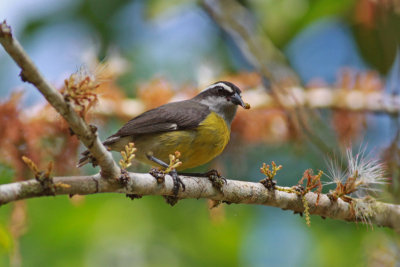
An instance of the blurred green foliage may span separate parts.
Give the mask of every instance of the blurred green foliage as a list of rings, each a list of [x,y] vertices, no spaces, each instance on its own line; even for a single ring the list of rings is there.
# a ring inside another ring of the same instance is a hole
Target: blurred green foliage
[[[29,226],[29,232],[21,238],[21,252],[26,266],[156,266],[201,266],[213,264],[220,266],[232,266],[237,265],[240,245],[252,213],[251,209],[241,206],[229,207],[226,218],[221,222],[211,223],[205,200],[187,200],[172,208],[165,204],[161,197],[146,197],[142,199],[132,201],[123,195],[107,195],[87,196],[81,204],[72,205],[67,197],[58,197],[53,199],[43,198],[30,201],[28,206]],[[3,260],[10,248],[10,238],[1,227],[0,232]],[[3,209],[0,215],[4,218],[7,212]]]
[[[277,1],[269,0],[265,1],[261,0],[254,0],[249,2],[252,11],[256,14],[257,18],[269,37],[273,40],[275,44],[282,48],[299,32],[313,22],[319,19],[332,16],[346,17],[354,6],[355,0],[340,0],[336,1],[328,0],[287,0]]]

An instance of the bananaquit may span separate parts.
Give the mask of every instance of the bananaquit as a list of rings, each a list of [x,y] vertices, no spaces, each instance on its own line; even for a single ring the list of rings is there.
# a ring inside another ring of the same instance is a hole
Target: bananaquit
[[[182,165],[177,170],[189,169],[207,163],[222,152],[230,139],[230,126],[239,105],[248,110],[249,105],[244,103],[241,97],[241,90],[231,82],[219,81],[206,88],[192,99],[169,103],[145,112],[129,121],[117,132],[106,139],[103,144],[112,150],[122,151],[129,142],[134,142],[137,149],[136,157],[139,161],[149,164],[156,163],[163,166],[168,166],[165,162],[169,162],[169,155],[178,150],[181,154]],[[171,175],[174,180],[174,194],[178,193],[181,184],[184,190],[184,185],[175,171]],[[85,151],[77,166],[80,167],[91,161],[89,152]]]

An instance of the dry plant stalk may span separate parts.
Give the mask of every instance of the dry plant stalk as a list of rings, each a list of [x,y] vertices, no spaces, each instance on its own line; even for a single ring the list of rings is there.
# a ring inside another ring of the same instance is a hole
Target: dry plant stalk
[[[307,169],[298,183],[298,185],[293,187],[294,191],[295,189],[296,194],[301,195],[301,197],[304,209],[304,214],[307,226],[311,227],[310,211],[309,204],[305,196],[307,193],[316,188],[315,193],[317,194],[317,198],[314,206],[318,206],[323,185],[322,187],[321,179],[323,172],[320,170],[317,175],[313,175],[313,170],[311,169]],[[303,187],[304,180],[307,180],[305,190]]]
[[[306,170],[297,185],[290,188],[284,187],[276,186],[276,182],[272,179],[276,176],[278,170],[282,169],[281,165],[277,166],[275,162],[271,161],[271,166],[264,163],[260,170],[266,177],[266,178],[260,181],[269,191],[276,190],[288,193],[292,193],[300,196],[303,204],[304,209],[304,213],[307,225],[309,226],[311,225],[310,216],[310,208],[305,195],[309,192],[316,188],[317,198],[315,204],[317,207],[319,202],[322,190],[322,186],[321,179],[323,173],[321,170],[317,175],[313,175],[313,171],[310,169]],[[305,188],[301,185],[304,183],[304,180],[307,180]]]
[[[322,187],[321,178],[324,172],[320,170],[317,175],[313,175],[313,171],[312,169],[308,169],[304,172],[303,176],[298,183],[298,186],[301,186],[304,182],[304,180],[307,180],[306,184],[306,188],[303,191],[303,195],[307,193],[316,188],[317,188],[315,192],[316,192],[318,196],[317,198],[316,205],[318,205],[320,197],[320,195],[322,191]]]

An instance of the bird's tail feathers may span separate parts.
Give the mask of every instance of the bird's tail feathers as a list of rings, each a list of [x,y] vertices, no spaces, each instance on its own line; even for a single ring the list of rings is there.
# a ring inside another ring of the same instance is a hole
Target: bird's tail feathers
[[[93,158],[91,156],[89,151],[87,150],[81,153],[82,156],[78,162],[79,163],[75,166],[79,168],[87,164],[88,163],[92,162]],[[119,137],[111,136],[108,139],[103,142],[103,146],[104,145],[107,147],[113,144],[121,138]]]
[[[82,156],[79,161],[77,165],[75,166],[78,168],[79,168],[85,165],[90,162],[90,152],[87,150],[81,153]]]

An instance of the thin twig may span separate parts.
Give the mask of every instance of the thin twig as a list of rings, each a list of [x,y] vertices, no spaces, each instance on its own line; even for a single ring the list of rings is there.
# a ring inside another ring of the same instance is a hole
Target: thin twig
[[[10,55],[21,69],[20,75],[22,80],[33,84],[43,95],[47,100],[56,110],[60,114],[61,114],[68,123],[74,134],[76,134],[81,141],[86,146],[101,168],[102,176],[108,178],[116,178],[121,173],[117,165],[114,161],[111,155],[103,145],[97,135],[95,127],[90,126],[75,112],[73,108],[53,86],[43,77],[27,54],[17,40],[12,35],[11,29],[4,20],[0,25],[0,42],[9,55]]]

